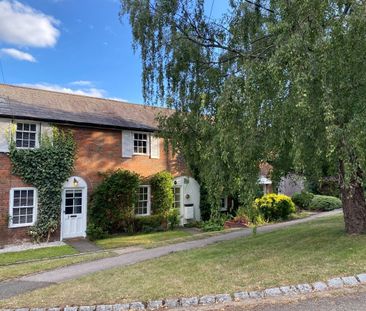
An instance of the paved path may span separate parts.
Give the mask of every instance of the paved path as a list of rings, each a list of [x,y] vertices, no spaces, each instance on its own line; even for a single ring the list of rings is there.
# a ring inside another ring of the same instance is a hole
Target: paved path
[[[81,253],[91,252],[95,252],[101,250],[101,248],[99,247],[94,243],[85,238],[83,239],[76,239],[66,240],[65,243],[71,246]]]
[[[14,281],[0,283],[0,299],[4,299],[29,291],[28,281],[32,283],[32,289],[37,288],[37,282],[39,282],[39,287],[43,287],[47,284],[55,283],[59,283],[78,278],[95,272],[117,267],[130,265],[176,252],[204,247],[211,244],[248,236],[252,234],[252,229],[247,228],[240,230],[234,231],[198,240],[185,242],[149,249],[140,250],[135,252],[122,254],[115,257],[101,259],[90,262],[73,265],[20,278]],[[341,214],[340,210],[329,212],[314,215],[307,218],[259,227],[257,233],[271,232],[275,230],[292,226],[297,224],[304,223],[316,219],[338,214]],[[11,291],[8,287],[12,287]]]

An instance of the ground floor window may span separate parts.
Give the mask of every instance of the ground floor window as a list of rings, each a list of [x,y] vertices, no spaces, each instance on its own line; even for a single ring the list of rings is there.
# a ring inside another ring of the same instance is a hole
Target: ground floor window
[[[173,187],[173,192],[174,196],[173,207],[174,208],[180,209],[181,203],[181,188],[177,186],[178,187]]]
[[[17,227],[30,226],[34,224],[36,219],[36,209],[37,205],[36,190],[35,188],[13,188],[10,192],[10,204],[9,217],[10,215],[9,223],[9,227]]]
[[[138,200],[137,205],[135,209],[135,214],[138,215],[143,216],[150,215],[150,186],[146,186],[144,185],[139,187],[138,196]]]
[[[229,211],[228,210],[233,208],[233,202],[232,198],[230,198],[226,196],[226,197],[221,198],[220,209],[220,211],[227,212],[225,211]]]

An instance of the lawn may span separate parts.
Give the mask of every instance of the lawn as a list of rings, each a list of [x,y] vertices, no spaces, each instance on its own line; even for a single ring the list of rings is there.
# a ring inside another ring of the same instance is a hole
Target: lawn
[[[95,243],[99,246],[105,249],[118,248],[134,246],[148,247],[156,243],[168,241],[169,240],[183,238],[191,236],[192,234],[185,231],[179,230],[174,231],[169,231],[149,233],[130,235],[123,235],[104,239],[98,240]]]
[[[64,246],[48,247],[17,252],[4,253],[0,254],[0,281],[2,281],[30,274],[57,268],[69,265],[98,259],[115,255],[110,252],[102,252],[91,254],[80,254],[72,247],[68,245],[62,245]]]
[[[71,256],[61,258],[45,259],[37,260],[30,262],[24,263],[12,264],[0,266],[0,281],[2,281],[30,274],[48,270],[58,268],[65,266],[82,262],[90,261],[98,259],[113,256],[116,254],[109,252],[99,252],[97,253],[90,253]],[[12,260],[11,256],[8,260]]]
[[[57,257],[76,254],[79,253],[75,249],[68,245],[64,245],[62,246],[50,247],[28,250],[18,252],[0,253],[0,266],[10,264],[17,262],[28,261]]]
[[[200,249],[176,253],[134,265],[100,272],[78,279],[25,294],[0,302],[0,307],[44,306],[71,305],[123,302],[127,301],[208,294],[213,293],[233,292],[245,289],[250,290],[261,289],[275,286],[302,283],[365,272],[366,262],[366,236],[348,236],[344,234],[343,219],[339,216],[313,221],[273,232],[216,244]]]

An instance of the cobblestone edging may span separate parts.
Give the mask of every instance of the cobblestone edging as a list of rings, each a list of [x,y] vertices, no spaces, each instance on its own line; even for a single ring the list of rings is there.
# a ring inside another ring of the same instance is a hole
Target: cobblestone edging
[[[236,292],[232,294],[225,294],[207,295],[200,297],[191,297],[171,299],[165,299],[149,301],[144,303],[140,301],[129,303],[109,305],[85,306],[75,306],[60,308],[30,308],[8,309],[0,309],[3,311],[124,311],[131,310],[135,311],[148,310],[156,310],[164,308],[169,308],[192,307],[200,305],[209,305],[234,301],[241,301],[249,299],[260,299],[268,297],[289,296],[309,293],[314,292],[320,292],[332,289],[337,289],[349,286],[355,286],[363,284],[366,284],[366,273],[353,276],[333,278],[325,282],[317,282],[310,284],[306,283],[302,284],[270,288],[260,291],[248,291]]]

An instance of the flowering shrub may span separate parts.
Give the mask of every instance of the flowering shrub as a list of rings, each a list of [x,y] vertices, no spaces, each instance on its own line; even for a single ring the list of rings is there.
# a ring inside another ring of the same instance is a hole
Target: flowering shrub
[[[270,221],[282,219],[287,219],[290,214],[295,212],[296,210],[295,204],[293,202],[290,197],[280,194],[275,194],[271,193],[265,195],[260,198],[258,198],[254,201],[253,208],[262,216],[265,221]]]

